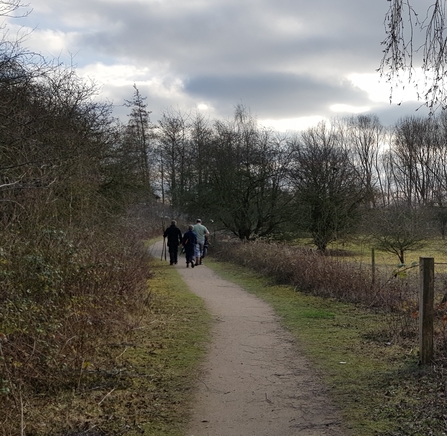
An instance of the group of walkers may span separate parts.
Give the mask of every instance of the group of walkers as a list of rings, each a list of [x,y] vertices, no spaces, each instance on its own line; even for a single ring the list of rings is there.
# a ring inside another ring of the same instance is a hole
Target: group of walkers
[[[183,246],[185,252],[186,262],[186,267],[189,268],[189,264],[193,268],[198,265],[202,265],[203,259],[206,255],[209,243],[209,231],[202,223],[201,219],[197,219],[196,224],[188,226],[188,230],[183,235],[178,227],[175,220],[171,221],[171,225],[165,230],[163,236],[167,239],[167,243],[170,259],[170,265],[174,265],[178,263],[178,251],[180,246]]]

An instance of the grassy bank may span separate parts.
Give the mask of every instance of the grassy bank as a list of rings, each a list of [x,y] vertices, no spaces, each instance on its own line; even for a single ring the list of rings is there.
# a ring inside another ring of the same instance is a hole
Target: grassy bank
[[[154,275],[150,282],[150,316],[142,322],[135,341],[136,345],[127,356],[127,366],[139,375],[133,379],[133,387],[125,392],[126,398],[116,399],[120,407],[125,407],[128,422],[133,413],[141,419],[137,427],[141,434],[152,436],[171,436],[182,435],[189,416],[189,406],[193,389],[195,387],[198,365],[205,353],[209,337],[210,318],[204,307],[202,300],[188,291],[175,269],[169,268],[167,263],[154,260],[152,267]],[[132,405],[129,411],[129,400]]]
[[[52,399],[36,398],[34,404],[27,404],[25,410],[26,434],[60,434],[66,436],[85,434],[93,436],[114,435],[183,436],[188,419],[199,365],[204,356],[209,339],[210,317],[200,299],[188,291],[176,270],[155,258],[151,263],[152,278],[150,279],[146,310],[141,310],[141,318],[133,320],[134,328],[122,334],[114,343],[104,343],[104,354],[113,357],[114,365],[106,368],[97,363],[85,363],[77,376],[79,380],[77,390],[62,390]],[[388,338],[389,320],[382,315],[364,310],[355,305],[301,293],[289,286],[277,285],[244,267],[207,258],[206,264],[222,277],[236,283],[271,304],[280,317],[284,325],[296,338],[298,347],[306,354],[327,386],[353,436],[441,436],[447,434],[445,420],[445,381],[441,373],[417,366],[417,350],[403,343],[397,344]]]
[[[204,308],[202,301],[187,290],[176,270],[169,267],[167,263],[154,259],[151,264],[152,277],[149,282],[146,307],[141,310],[139,318],[131,320],[134,328],[109,341],[105,337],[97,353],[104,357],[107,366],[101,364],[101,360],[85,363],[76,375],[78,381],[76,389],[61,387],[53,396],[37,396],[23,405],[23,420],[22,427],[26,434],[77,436],[83,434],[98,436],[113,435],[182,436],[189,415],[188,409],[199,363],[203,356],[209,339],[208,335],[210,318]],[[8,432],[4,427],[2,434],[21,434]]]
[[[272,305],[281,318],[284,325],[295,336],[300,347],[311,360],[329,387],[335,401],[341,410],[345,420],[355,436],[380,436],[429,435],[441,436],[447,434],[446,418],[444,409],[445,387],[442,376],[428,368],[420,368],[417,363],[417,352],[415,348],[394,344],[387,335],[387,319],[382,315],[361,309],[354,305],[341,303],[332,299],[315,297],[297,292],[290,287],[276,285],[243,267],[208,259],[206,264],[223,277],[237,283],[250,292],[260,297]]]

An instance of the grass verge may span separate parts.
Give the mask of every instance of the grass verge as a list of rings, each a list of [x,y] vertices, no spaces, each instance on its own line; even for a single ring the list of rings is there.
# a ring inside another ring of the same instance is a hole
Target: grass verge
[[[104,353],[113,355],[115,364],[107,369],[92,365],[86,365],[79,375],[79,388],[74,392],[62,392],[46,403],[41,398],[39,404],[25,411],[25,418],[34,424],[27,427],[27,434],[100,435],[123,435],[182,436],[189,416],[189,407],[200,361],[204,356],[209,339],[209,328],[210,318],[204,307],[202,300],[187,290],[177,271],[164,262],[154,260],[151,269],[154,275],[149,282],[148,307],[143,317],[135,322],[135,328],[121,337],[117,343],[104,345]],[[36,412],[34,418],[32,410]]]
[[[313,363],[325,381],[343,415],[345,422],[355,436],[366,436],[379,435],[386,436],[447,435],[446,417],[444,409],[445,385],[430,368],[422,368],[417,366],[417,349],[394,344],[384,335],[387,320],[383,315],[364,310],[356,306],[297,292],[291,287],[273,285],[268,279],[237,265],[214,261],[208,257],[207,265],[224,278],[236,283],[271,304],[281,318],[284,325],[295,337],[300,347]]]

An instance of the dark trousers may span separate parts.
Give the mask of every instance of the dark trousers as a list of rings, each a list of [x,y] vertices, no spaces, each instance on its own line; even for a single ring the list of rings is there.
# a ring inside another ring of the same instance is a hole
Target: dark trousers
[[[192,262],[194,261],[195,257],[195,248],[196,247],[187,245],[185,248],[185,253],[186,261],[187,263]]]
[[[178,246],[176,245],[174,246],[168,246],[170,259],[170,264],[177,264],[178,260]]]

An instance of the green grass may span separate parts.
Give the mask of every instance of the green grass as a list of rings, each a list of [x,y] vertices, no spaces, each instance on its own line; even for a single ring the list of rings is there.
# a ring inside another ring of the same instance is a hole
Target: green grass
[[[444,436],[444,402],[440,394],[445,391],[445,380],[434,377],[430,372],[418,367],[416,349],[393,345],[385,332],[389,331],[385,317],[351,305],[303,294],[287,286],[274,285],[267,279],[240,266],[215,261],[208,256],[206,264],[222,277],[236,283],[271,304],[287,329],[295,336],[298,348],[304,352],[328,387],[335,404],[340,408],[345,424],[351,431],[351,436]],[[121,434],[126,428],[126,435],[171,436],[184,436],[200,365],[205,355],[210,338],[209,332],[211,320],[202,300],[187,289],[176,270],[154,258],[150,286],[149,309],[139,321],[134,331],[124,334],[120,342],[107,351],[116,355],[116,365],[111,374],[99,376],[93,372],[83,374],[83,388],[76,392],[59,397],[49,404],[57,418],[70,424],[61,428],[76,430],[95,428],[110,435]],[[38,434],[55,434],[44,428],[28,428]],[[39,413],[49,414],[40,406]],[[54,403],[61,405],[55,410]]]
[[[108,356],[112,355],[113,367],[102,367],[100,362],[93,362],[91,366],[79,374],[79,388],[73,392],[61,392],[55,397],[50,399],[36,398],[36,404],[29,406],[25,417],[28,434],[51,435],[56,434],[79,435],[88,429],[94,429],[95,434],[119,435],[182,436],[189,417],[189,408],[196,385],[196,377],[208,346],[211,319],[201,299],[190,292],[184,284],[177,271],[164,262],[154,259],[151,268],[153,276],[149,281],[147,309],[143,310],[141,318],[134,320],[135,328],[131,331],[122,333],[115,343],[103,344],[103,352]]]
[[[447,263],[447,241],[437,238],[431,240],[427,240],[423,248],[414,251],[410,250],[405,253],[405,264],[410,265],[414,262],[419,262],[419,257],[433,257],[437,263],[442,264]],[[328,249],[342,252],[346,252],[346,260],[355,260],[367,264],[371,264],[372,252],[371,244],[363,244],[355,241],[353,242],[336,242],[329,244]],[[390,269],[394,268],[400,263],[398,257],[394,254],[381,251],[376,249],[375,252],[375,261],[377,266]],[[446,271],[445,266],[440,269]]]
[[[275,286],[266,279],[239,266],[214,261],[208,258],[207,265],[222,277],[238,284],[248,291],[267,301],[281,318],[283,324],[295,337],[300,348],[312,362],[329,388],[334,401],[341,409],[345,422],[355,436],[390,435],[441,435],[445,433],[433,431],[433,420],[424,418],[427,404],[417,397],[417,391],[427,383],[436,384],[435,380],[426,376],[425,371],[417,366],[417,350],[390,344],[389,338],[384,335],[386,320],[384,316],[367,311],[351,305],[302,294],[287,286]],[[427,398],[428,405],[432,404],[431,399]],[[443,425],[438,420],[438,427]]]
[[[176,270],[169,267],[167,263],[154,261],[154,276],[150,281],[151,301],[151,311],[154,317],[149,318],[148,330],[141,332],[145,339],[137,351],[130,356],[133,362],[140,361],[145,370],[149,367],[150,376],[153,380],[153,395],[149,398],[148,409],[152,411],[139,425],[146,435],[155,436],[171,436],[182,435],[188,418],[188,405],[191,401],[196,382],[198,369],[207,348],[211,318],[207,312],[201,299],[190,292],[184,284]],[[136,386],[141,395],[145,395],[148,386],[146,382],[137,382]],[[150,345],[150,356],[146,355],[148,340]]]

